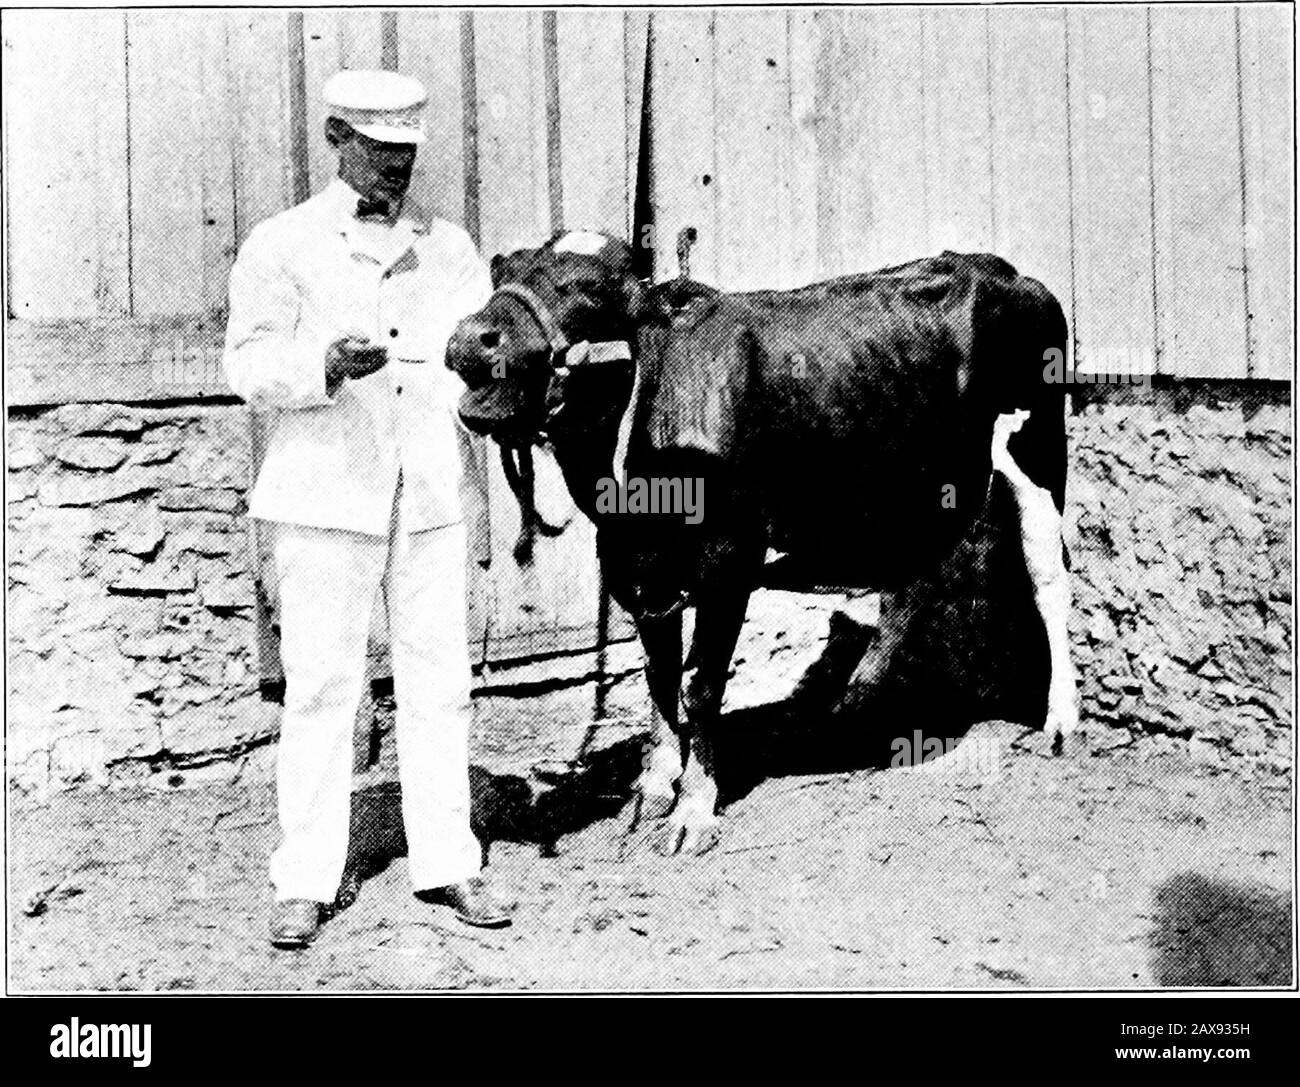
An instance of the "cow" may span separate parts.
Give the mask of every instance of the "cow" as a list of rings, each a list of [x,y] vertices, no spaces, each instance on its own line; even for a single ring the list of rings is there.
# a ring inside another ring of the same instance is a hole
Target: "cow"
[[[636,621],[653,709],[644,768],[636,786],[637,819],[667,819],[660,846],[669,853],[703,853],[719,841],[714,736],[731,659],[754,588],[856,586],[880,591],[888,630],[906,629],[907,586],[937,564],[968,531],[998,473],[1014,493],[1022,551],[1051,664],[1042,719],[1056,750],[1078,724],[1077,693],[1066,632],[1069,592],[1061,529],[1066,477],[1065,400],[1066,319],[1053,294],[996,255],[947,253],[870,273],[845,276],[793,290],[727,293],[683,276],[654,286],[636,277],[631,246],[609,234],[575,230],[490,262],[494,292],[483,309],[461,320],[448,343],[446,363],[465,383],[457,409],[467,427],[513,450],[548,442],[576,506],[597,525],[597,550],[604,584]],[[632,501],[609,502],[612,487],[626,496],[645,481],[691,486],[702,500],[702,517],[678,511],[630,512]],[[889,639],[859,665],[857,680],[871,682],[889,670]],[[693,635],[683,660],[683,609],[694,608]]]

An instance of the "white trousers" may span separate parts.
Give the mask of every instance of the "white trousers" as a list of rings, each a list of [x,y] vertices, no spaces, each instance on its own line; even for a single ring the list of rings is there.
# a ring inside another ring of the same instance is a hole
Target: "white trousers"
[[[397,708],[396,734],[409,874],[416,891],[462,881],[479,871],[481,852],[470,828],[468,741],[471,722],[470,669],[466,635],[465,525],[461,524],[408,535],[396,523],[387,540],[358,533],[274,523],[274,559],[279,581],[282,658],[286,687],[277,762],[277,801],[282,840],[269,865],[277,901],[299,898],[331,903],[338,889],[347,855],[350,814],[354,719],[365,679],[368,633],[374,600],[387,566],[391,652]]]

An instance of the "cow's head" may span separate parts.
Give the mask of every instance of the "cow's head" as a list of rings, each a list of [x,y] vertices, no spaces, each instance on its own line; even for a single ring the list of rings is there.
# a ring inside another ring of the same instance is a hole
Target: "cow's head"
[[[613,381],[629,385],[638,321],[643,310],[644,287],[633,271],[632,249],[626,242],[605,234],[578,231],[561,234],[540,247],[493,258],[491,268],[494,293],[482,310],[461,320],[448,343],[446,363],[467,385],[458,410],[469,429],[511,445],[526,445],[546,433],[563,409],[566,390]],[[569,381],[581,370],[585,380]]]

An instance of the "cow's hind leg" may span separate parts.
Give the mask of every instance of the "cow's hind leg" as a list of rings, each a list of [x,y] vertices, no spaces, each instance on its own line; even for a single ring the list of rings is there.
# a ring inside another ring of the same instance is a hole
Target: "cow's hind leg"
[[[1065,735],[1077,730],[1079,719],[1077,688],[1068,637],[1070,590],[1063,556],[1062,519],[1050,492],[1032,481],[1008,452],[1008,439],[1024,425],[1030,415],[1026,410],[998,416],[994,426],[992,446],[992,465],[1010,484],[1018,511],[1022,545],[1037,608],[1046,629],[1051,670],[1045,728],[1052,740],[1053,751],[1061,751]]]
[[[719,717],[731,658],[744,621],[750,590],[731,587],[708,592],[696,601],[696,619],[682,683],[679,719],[688,754],[681,780],[677,805],[670,817],[662,842],[663,853],[703,854],[716,845],[720,836],[717,809],[718,792],[715,773],[714,734]]]
[[[682,673],[682,612],[677,610],[667,615],[644,617],[638,620],[638,631],[646,657],[646,675],[651,701],[650,730],[643,756],[642,771],[636,784],[634,825],[644,819],[655,819],[665,817],[675,804],[677,783],[683,772],[681,744],[677,734],[678,716],[678,697]]]

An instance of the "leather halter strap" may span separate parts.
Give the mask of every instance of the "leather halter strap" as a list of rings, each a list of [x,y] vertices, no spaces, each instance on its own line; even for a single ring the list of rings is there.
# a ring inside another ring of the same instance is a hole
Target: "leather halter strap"
[[[546,302],[535,292],[519,283],[508,283],[500,286],[493,293],[493,297],[503,295],[514,299],[526,309],[544,335],[551,351],[551,366],[556,369],[576,365],[586,365],[620,361],[630,361],[633,357],[627,341],[609,341],[572,343],[560,327]]]
[[[570,341],[561,328],[543,299],[529,288],[517,283],[508,283],[497,287],[493,293],[493,297],[504,296],[512,298],[518,302],[526,309],[537,324],[545,337],[552,352],[552,360],[562,355],[570,346]]]

